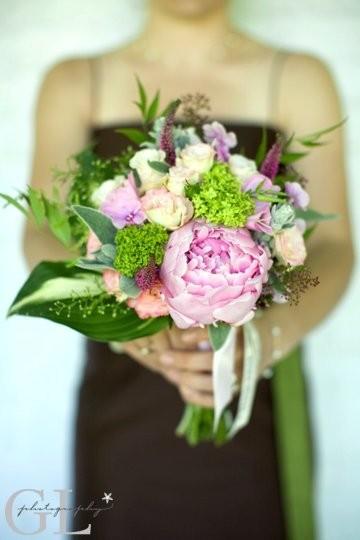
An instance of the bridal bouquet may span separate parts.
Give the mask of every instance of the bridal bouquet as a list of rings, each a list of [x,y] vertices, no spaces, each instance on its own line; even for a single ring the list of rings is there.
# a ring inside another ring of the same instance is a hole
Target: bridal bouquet
[[[306,254],[305,241],[318,221],[328,217],[310,209],[304,179],[295,172],[291,164],[307,152],[289,152],[291,140],[278,139],[268,152],[265,130],[254,162],[236,150],[236,136],[217,121],[208,122],[202,111],[207,107],[206,97],[198,94],[172,102],[158,115],[159,93],[150,102],[142,84],[138,81],[139,99],[137,103],[143,118],[143,129],[121,129],[131,143],[127,150],[111,159],[100,159],[90,147],[73,158],[66,172],[55,172],[54,195],[50,198],[30,187],[16,199],[3,194],[3,198],[34,219],[39,227],[46,223],[54,235],[67,247],[76,253],[76,259],[63,262],[42,262],[35,268],[10,307],[9,313],[46,318],[74,329],[93,340],[125,342],[156,333],[174,324],[181,329],[199,326],[208,328],[210,340],[214,350],[214,379],[215,411],[188,404],[177,431],[193,444],[206,439],[220,443],[229,439],[245,423],[241,391],[238,411],[234,419],[229,410],[233,395],[233,367],[236,327],[245,326],[245,369],[256,371],[256,361],[250,362],[251,350],[259,346],[249,323],[258,309],[266,308],[274,302],[297,302],[299,293],[318,283],[305,264]],[[329,129],[295,140],[306,148],[321,144],[320,138]],[[66,201],[60,197],[59,182],[67,185]],[[181,113],[181,123],[175,121],[176,112]]]

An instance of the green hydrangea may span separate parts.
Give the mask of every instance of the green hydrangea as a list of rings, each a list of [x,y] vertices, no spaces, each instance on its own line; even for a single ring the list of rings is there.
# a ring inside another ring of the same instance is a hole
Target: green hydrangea
[[[231,172],[228,165],[224,163],[218,163],[213,165],[210,171],[204,174],[202,182],[194,185],[188,185],[186,189],[186,194],[191,200],[193,204],[196,218],[202,218],[215,225],[223,225],[229,227],[241,227],[245,226],[248,217],[254,213],[255,206],[250,194],[241,192],[238,179]]]
[[[114,261],[114,267],[123,275],[129,277],[133,277],[138,270],[147,266],[153,259],[156,265],[160,265],[163,259],[165,248],[168,238],[168,233],[166,229],[160,225],[149,223],[140,226],[132,225],[118,230],[115,240],[116,244],[116,253]]]

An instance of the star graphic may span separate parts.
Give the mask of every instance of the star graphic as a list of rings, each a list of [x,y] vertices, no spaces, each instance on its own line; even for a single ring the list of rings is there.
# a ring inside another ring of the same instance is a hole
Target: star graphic
[[[113,501],[112,494],[113,493],[107,494],[105,491],[104,493],[104,497],[102,498],[106,503],[107,504],[111,501]]]

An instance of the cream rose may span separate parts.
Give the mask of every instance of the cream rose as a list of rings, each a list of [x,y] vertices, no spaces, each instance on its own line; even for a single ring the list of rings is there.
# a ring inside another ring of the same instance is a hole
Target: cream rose
[[[194,210],[191,201],[184,197],[180,196],[168,191],[165,187],[160,187],[162,188],[149,190],[141,199],[142,207],[149,221],[163,226],[169,230],[174,230],[182,226],[192,218]]]
[[[281,262],[286,265],[295,266],[302,265],[304,262],[307,254],[304,240],[301,232],[297,226],[284,229],[274,234],[274,250],[275,254],[280,261]]]
[[[129,162],[131,168],[136,169],[139,175],[141,182],[140,192],[144,192],[161,186],[165,183],[167,176],[165,173],[158,172],[150,166],[148,162],[151,161],[164,162],[166,154],[163,150],[149,149],[138,150]]]
[[[245,180],[254,174],[257,170],[255,161],[251,160],[240,154],[232,154],[229,159],[229,164],[231,172],[241,180]]]
[[[191,170],[200,174],[206,173],[212,167],[214,160],[215,151],[213,147],[208,144],[200,142],[196,144],[186,146],[180,153],[180,163],[187,168]]]
[[[126,178],[122,175],[117,175],[114,179],[110,179],[105,181],[92,193],[91,197],[91,201],[96,207],[100,207],[107,197],[109,193],[118,187],[123,184]]]
[[[196,184],[199,180],[199,173],[195,172],[184,166],[180,164],[170,168],[166,185],[168,190],[177,195],[184,195],[185,190],[185,186],[187,183],[192,184]]]

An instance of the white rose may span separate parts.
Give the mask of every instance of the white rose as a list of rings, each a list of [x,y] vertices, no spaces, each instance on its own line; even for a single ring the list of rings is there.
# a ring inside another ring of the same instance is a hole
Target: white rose
[[[240,179],[245,180],[249,177],[253,175],[257,170],[255,161],[251,160],[240,154],[234,154],[230,156],[229,163],[230,169],[232,173]]]
[[[169,230],[174,230],[182,226],[192,218],[194,211],[191,201],[184,197],[175,194],[162,187],[163,188],[149,190],[141,199],[142,206],[149,220],[154,223],[161,225]]]
[[[103,182],[91,195],[91,201],[95,207],[100,207],[107,197],[109,193],[121,185],[122,185],[126,178],[122,175],[117,175],[114,179],[110,179]]]
[[[199,173],[191,170],[184,166],[180,164],[175,166],[171,167],[168,174],[167,187],[168,190],[177,195],[184,195],[185,190],[185,186],[187,183],[192,184],[196,184],[199,180]],[[177,163],[179,162],[177,159]]]
[[[205,143],[200,142],[196,144],[186,146],[180,153],[181,164],[191,170],[200,174],[206,173],[212,167],[214,160],[215,151],[213,147]]]
[[[164,162],[166,154],[163,150],[160,150],[147,148],[136,152],[129,162],[131,168],[136,169],[139,175],[141,182],[140,192],[142,192],[162,186],[166,179],[167,174],[158,172],[150,166],[148,162],[151,161]]]

